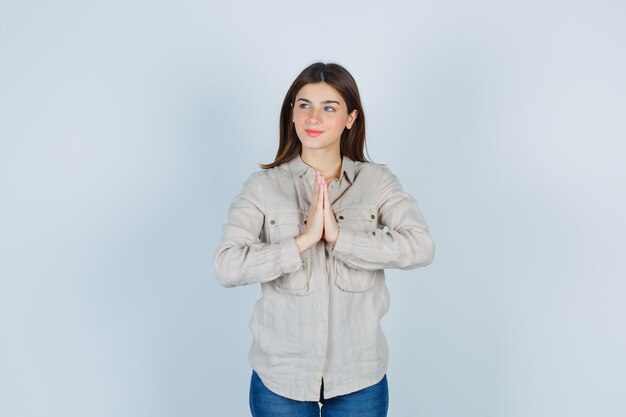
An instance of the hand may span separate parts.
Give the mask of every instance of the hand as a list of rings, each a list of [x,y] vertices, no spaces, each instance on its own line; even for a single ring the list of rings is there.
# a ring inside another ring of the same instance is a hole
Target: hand
[[[339,232],[339,226],[336,220],[336,218],[331,206],[327,183],[323,177],[323,182],[324,186],[323,189],[324,193],[323,197],[324,207],[323,213],[324,221],[324,229],[323,238],[328,242],[335,245]]]
[[[324,230],[324,194],[325,184],[322,173],[316,170],[315,186],[314,186],[312,202],[307,215],[307,223],[303,233],[295,238],[297,247],[301,253],[313,246],[322,238]]]

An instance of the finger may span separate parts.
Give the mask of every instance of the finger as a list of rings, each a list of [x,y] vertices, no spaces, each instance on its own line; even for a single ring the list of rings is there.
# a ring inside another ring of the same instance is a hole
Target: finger
[[[318,203],[320,204],[320,208],[324,206],[324,196],[326,192],[325,183],[325,181],[321,180],[320,183],[320,192],[318,198]]]
[[[313,194],[312,203],[312,207],[313,205],[314,207],[318,200],[319,188],[319,172],[316,171],[315,182],[313,189]]]
[[[323,183],[324,183],[323,179],[323,175],[320,171],[318,177],[318,191],[316,201],[318,205],[319,203],[319,208],[322,209],[323,207]]]
[[[328,185],[324,180],[324,207],[330,209],[330,202],[328,189]]]

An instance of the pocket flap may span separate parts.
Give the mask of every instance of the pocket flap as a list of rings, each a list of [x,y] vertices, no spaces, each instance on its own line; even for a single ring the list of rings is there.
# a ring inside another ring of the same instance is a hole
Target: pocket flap
[[[297,209],[280,209],[266,213],[265,223],[267,230],[267,234],[271,243],[276,242],[283,238],[300,235],[304,228],[304,212]]]
[[[374,231],[376,228],[378,223],[376,207],[374,206],[348,206],[346,207],[341,207],[334,210],[335,216],[339,225],[353,230]]]

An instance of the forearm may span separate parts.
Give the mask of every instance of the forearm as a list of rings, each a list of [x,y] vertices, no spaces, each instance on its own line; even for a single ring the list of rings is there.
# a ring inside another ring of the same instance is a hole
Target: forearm
[[[376,218],[376,222],[362,221],[354,221],[350,223],[344,223],[346,227],[340,227],[338,236],[332,251],[332,255],[352,268],[372,270],[390,268],[411,269],[430,264],[434,256],[434,243],[428,226],[414,198],[408,193],[403,190],[397,177],[386,168],[382,168],[380,174],[380,181],[376,192],[380,196],[375,214],[370,212],[371,219]],[[386,226],[387,230],[380,229],[376,224]],[[357,215],[354,220],[360,220]]]
[[[390,268],[407,269],[412,269],[430,264],[434,256],[434,243],[427,228],[414,227],[397,230],[390,229],[386,232],[379,229],[371,232],[340,229],[337,240],[332,250],[332,255],[352,268],[373,270]]]
[[[224,241],[217,249],[215,253],[215,269],[219,283],[226,287],[230,287],[267,282],[277,278],[284,274],[297,271],[304,264],[294,237],[288,237],[274,243],[263,243],[259,242],[253,243],[236,239]]]
[[[294,238],[296,246],[300,254],[304,253],[306,251],[315,245],[319,240],[314,238],[310,236],[305,233],[302,234]]]

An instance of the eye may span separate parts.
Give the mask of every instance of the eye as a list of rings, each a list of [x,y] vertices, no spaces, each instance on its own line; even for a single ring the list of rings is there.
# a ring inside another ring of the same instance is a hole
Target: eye
[[[307,106],[309,105],[306,103],[301,103],[299,106],[299,108],[308,108]]]
[[[336,111],[333,107],[329,106],[327,106],[324,108],[328,110],[327,111],[331,112],[335,112]]]

